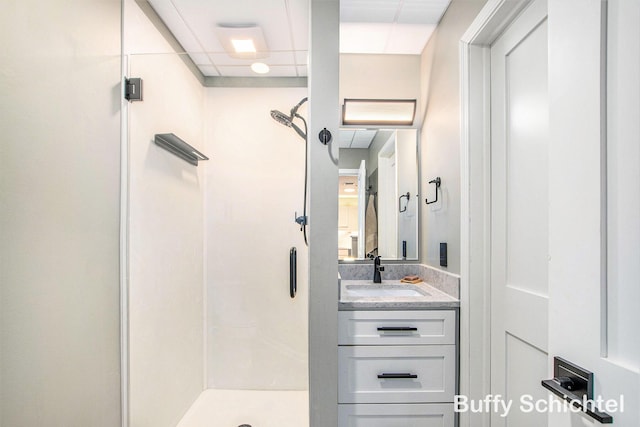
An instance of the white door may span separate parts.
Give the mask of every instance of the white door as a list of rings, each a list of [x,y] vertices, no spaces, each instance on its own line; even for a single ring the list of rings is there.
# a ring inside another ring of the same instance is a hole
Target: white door
[[[540,387],[540,380],[548,376],[548,219],[548,151],[547,6],[545,0],[536,0],[521,13],[491,47],[491,107],[492,121],[491,160],[492,169],[491,180],[491,307],[491,393],[514,403],[507,416],[503,411],[492,411],[491,426],[542,427],[547,425],[547,414],[536,412],[524,413],[519,404],[521,396],[530,395],[535,399],[544,399],[547,393]]]
[[[640,79],[640,2],[624,0],[563,0],[557,3],[550,2],[549,14],[551,47],[549,81],[553,100],[550,104],[550,127],[552,138],[550,149],[550,208],[549,213],[550,261],[549,348],[551,356],[560,356],[594,373],[594,397],[603,399],[609,408],[601,407],[612,416],[614,427],[640,426],[640,273]],[[599,424],[583,414],[551,413],[549,425],[555,427],[580,427]],[[623,397],[624,413],[615,407]]]
[[[484,303],[485,294],[490,294],[491,370],[483,371],[483,353],[478,362],[461,359],[461,367],[471,374],[469,382],[460,384],[478,398],[490,391],[481,386],[484,371],[491,379],[491,392],[507,399],[518,399],[523,393],[541,401],[540,411],[524,414],[512,411],[506,418],[491,414],[491,426],[583,427],[601,425],[586,413],[555,409],[560,399],[542,388],[539,381],[553,376],[553,357],[561,357],[594,373],[593,395],[601,400],[599,409],[612,415],[614,426],[640,426],[640,341],[638,337],[640,309],[640,119],[640,2],[623,0],[548,0],[547,7],[538,0],[489,1],[463,38],[463,74],[464,117],[465,179],[469,189],[463,198],[470,215],[463,215],[464,264],[462,290],[471,296],[471,305]],[[463,307],[460,314],[470,316],[466,331],[475,349],[480,348],[483,317]],[[491,201],[490,224],[483,223],[486,206],[477,200]],[[462,415],[460,420],[476,427],[481,417]],[[484,73],[491,75],[491,95],[485,93]],[[481,124],[489,110],[492,116],[490,132]],[[490,171],[491,185],[482,186],[484,168]],[[486,286],[484,262],[489,257],[490,284]],[[513,11],[526,4],[525,9],[512,20]],[[489,68],[484,61],[487,51],[492,60]],[[491,99],[491,107],[484,105],[486,97]],[[491,133],[490,145],[483,138]]]
[[[359,259],[365,259],[365,219],[367,203],[367,183],[366,164],[365,160],[362,160],[358,172],[358,253],[354,255]]]
[[[398,212],[397,207],[397,187],[396,158],[396,139],[394,134],[379,152],[378,161],[378,253],[382,258],[389,259],[393,259],[397,258],[398,225],[397,216]]]

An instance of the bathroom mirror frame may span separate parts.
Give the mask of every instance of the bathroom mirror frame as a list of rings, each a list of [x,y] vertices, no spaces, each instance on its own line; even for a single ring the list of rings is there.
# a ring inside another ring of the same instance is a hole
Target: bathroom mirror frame
[[[416,204],[416,210],[415,214],[416,218],[415,233],[415,257],[404,259],[402,257],[392,258],[386,258],[382,256],[383,261],[388,264],[420,264],[420,252],[422,237],[422,229],[423,225],[422,220],[422,204],[424,201],[421,195],[422,180],[421,159],[421,135],[420,128],[415,126],[397,126],[393,127],[383,126],[367,126],[366,130],[389,130],[393,131],[406,130],[415,130],[415,144],[416,192],[415,196]],[[365,258],[358,258],[338,259],[339,264],[370,264],[371,260],[365,254]],[[364,128],[360,126],[346,125],[342,125],[339,130],[355,130]],[[353,170],[353,167],[340,167],[340,170],[347,169]],[[414,194],[411,194],[411,198],[414,199]]]

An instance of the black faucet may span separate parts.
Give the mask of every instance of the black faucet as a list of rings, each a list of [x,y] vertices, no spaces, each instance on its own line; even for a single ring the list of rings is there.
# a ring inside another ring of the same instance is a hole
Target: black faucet
[[[382,283],[381,275],[380,272],[384,271],[384,267],[380,265],[381,260],[381,256],[375,256],[374,259],[374,270],[373,283]]]

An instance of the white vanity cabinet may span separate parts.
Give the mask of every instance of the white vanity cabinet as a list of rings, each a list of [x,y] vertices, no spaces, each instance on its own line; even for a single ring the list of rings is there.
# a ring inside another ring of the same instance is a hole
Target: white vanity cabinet
[[[456,346],[457,310],[444,309],[440,310],[384,311],[340,311],[338,340],[339,346],[339,427],[454,427],[453,399],[456,392],[456,377],[457,355]]]

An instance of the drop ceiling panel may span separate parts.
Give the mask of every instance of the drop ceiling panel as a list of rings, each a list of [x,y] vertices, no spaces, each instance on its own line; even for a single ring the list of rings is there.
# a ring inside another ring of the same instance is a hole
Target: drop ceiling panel
[[[340,5],[340,18],[341,22],[365,22],[390,23],[394,22],[397,11],[401,3],[400,0],[341,0]]]
[[[340,48],[342,53],[401,54],[421,54],[433,31],[433,26],[437,25],[451,0],[341,0],[341,35]]]
[[[309,48],[309,39],[308,35],[309,31],[309,0],[285,0],[286,6],[288,8],[294,46],[292,48],[298,51],[307,51]]]
[[[199,68],[203,75],[208,77],[211,76],[220,76],[220,74],[216,68],[214,66],[210,65],[198,65]]]
[[[387,41],[385,48],[385,53],[420,55],[432,34],[435,29],[436,25],[396,25]]]
[[[211,61],[209,57],[206,53],[199,53],[187,50],[189,53],[190,51],[189,55],[195,64],[199,66],[202,65],[211,65]]]
[[[449,1],[447,0],[431,0],[426,2],[419,0],[405,0],[399,13],[397,22],[404,24],[437,24],[448,7]]]
[[[297,66],[298,76],[300,77],[304,77],[308,76],[308,68],[305,64],[304,66]]]
[[[297,50],[295,53],[295,59],[297,64],[300,65],[308,65],[308,62],[309,54],[307,50]]]
[[[339,148],[350,148],[355,132],[355,130],[340,130],[339,133]]]
[[[240,65],[249,66],[255,62],[262,62],[270,65],[295,65],[292,52],[271,52],[268,57],[255,60],[251,59],[247,59],[233,58],[225,53],[213,53],[209,55],[214,64],[218,66],[242,66]]]
[[[356,130],[355,134],[351,144],[351,148],[368,148],[370,145],[378,130]]]
[[[340,26],[340,52],[345,53],[369,53],[373,54],[385,52],[385,48],[393,28],[393,24],[372,23],[342,23]]]
[[[291,50],[291,46],[284,0],[236,0],[232,1],[226,0],[173,0],[178,11],[198,38],[207,52],[225,52],[218,40],[215,29],[218,24],[256,24],[262,28],[269,50]]]
[[[174,36],[180,43],[184,47],[187,52],[202,52],[204,51],[188,24],[176,9],[170,0],[148,0],[150,4],[166,25]]]
[[[288,69],[293,77],[307,75],[309,19],[309,0],[148,0],[159,15],[205,75],[228,75],[241,75],[258,76],[248,70],[249,61],[239,62],[227,56],[216,34],[216,26],[221,23],[234,24],[256,24],[262,28],[268,47],[272,53],[271,58],[260,61],[278,67],[278,74]],[[449,0],[341,0],[341,21],[340,50],[345,53],[420,54],[433,30],[429,25],[436,25],[449,4]],[[243,64],[247,70],[239,71]]]
[[[243,66],[220,66],[219,68],[221,76],[242,77],[255,77],[256,75],[249,67]],[[287,77],[296,76],[296,66],[272,66],[269,73],[264,76],[279,77]]]

